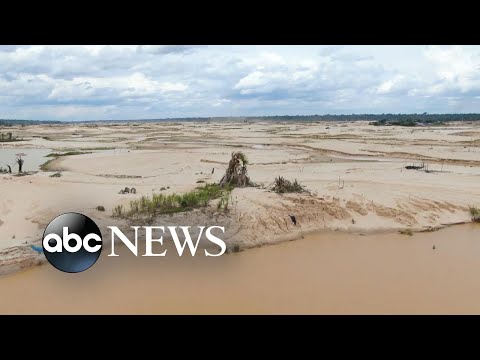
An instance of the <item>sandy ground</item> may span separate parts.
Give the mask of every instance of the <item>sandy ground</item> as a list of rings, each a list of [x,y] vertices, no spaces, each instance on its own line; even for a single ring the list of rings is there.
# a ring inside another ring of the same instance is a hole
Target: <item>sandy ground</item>
[[[160,216],[155,222],[166,224],[218,224],[227,226],[226,240],[229,246],[238,245],[241,249],[298,238],[309,232],[321,229],[338,230],[361,233],[409,229],[419,231],[470,220],[468,205],[480,205],[480,123],[452,123],[444,126],[426,127],[373,127],[367,121],[354,123],[300,122],[274,123],[270,122],[148,123],[12,127],[7,129],[25,141],[0,144],[0,150],[14,147],[27,154],[24,163],[28,165],[28,153],[36,148],[51,149],[55,152],[70,151],[92,151],[88,154],[61,157],[49,163],[49,170],[21,177],[0,173],[0,274],[18,270],[18,263],[27,266],[42,261],[26,244],[39,244],[45,227],[56,215],[71,211],[81,212],[93,218],[103,231],[107,225],[128,226],[127,222],[111,218],[112,210],[118,203],[127,205],[130,200],[157,192],[163,187],[170,187],[164,193],[188,191],[198,186],[197,181],[216,182],[222,177],[232,151],[241,150],[250,158],[249,175],[259,187],[233,190],[233,201],[228,214],[216,212],[216,205],[187,214]],[[309,194],[279,195],[268,190],[277,175],[290,179],[296,178],[310,190]],[[426,162],[431,172],[404,169],[407,164]],[[117,192],[126,186],[137,188],[137,194],[122,195]],[[288,214],[297,216],[297,227],[292,222]],[[107,211],[101,213],[94,208],[103,205]],[[62,177],[49,177],[57,171],[61,171]]]

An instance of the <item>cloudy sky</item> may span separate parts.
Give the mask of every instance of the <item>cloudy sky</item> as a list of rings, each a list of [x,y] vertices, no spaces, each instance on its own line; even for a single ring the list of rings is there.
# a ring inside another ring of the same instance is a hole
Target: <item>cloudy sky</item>
[[[377,113],[455,113],[480,112],[480,46],[164,46],[0,46],[0,118],[68,120],[121,119],[227,116]]]

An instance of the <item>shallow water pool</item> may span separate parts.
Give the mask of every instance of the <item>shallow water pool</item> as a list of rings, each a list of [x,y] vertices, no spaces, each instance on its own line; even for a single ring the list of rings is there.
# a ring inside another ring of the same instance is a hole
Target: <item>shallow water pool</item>
[[[44,157],[53,151],[51,149],[27,148],[5,148],[0,145],[0,167],[7,168],[7,165],[11,165],[13,173],[18,171],[18,166],[16,163],[16,154],[23,153],[27,155],[23,157],[24,161],[23,170],[26,171],[34,171],[39,170],[41,164],[45,163],[49,158]]]

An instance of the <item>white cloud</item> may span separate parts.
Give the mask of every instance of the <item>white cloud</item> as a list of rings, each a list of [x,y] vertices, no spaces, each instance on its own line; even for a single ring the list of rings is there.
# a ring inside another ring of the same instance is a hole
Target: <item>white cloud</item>
[[[377,93],[380,94],[387,94],[391,92],[400,86],[405,78],[405,76],[403,75],[397,75],[392,78],[380,84],[377,88]]]
[[[478,47],[472,47],[450,46],[448,47],[428,46],[424,52],[425,57],[429,63],[435,75],[433,83],[427,85],[422,91],[417,92],[435,95],[451,92],[465,93],[474,90],[480,90],[480,55]]]
[[[71,80],[60,80],[48,79],[47,81],[56,84],[48,96],[49,99],[72,100],[76,98],[85,98],[91,96],[96,96],[109,93],[121,97],[139,97],[151,95],[159,95],[170,92],[184,91],[189,87],[183,83],[162,82],[158,82],[147,77],[143,74],[138,72],[127,76],[123,76],[106,78],[82,77],[74,78]]]
[[[195,116],[210,116],[374,112],[453,112],[459,109],[475,110],[480,96],[480,46],[208,46],[161,45],[145,46],[127,45],[35,46],[0,46],[0,117],[61,119],[110,118],[119,119],[131,117],[149,118]]]

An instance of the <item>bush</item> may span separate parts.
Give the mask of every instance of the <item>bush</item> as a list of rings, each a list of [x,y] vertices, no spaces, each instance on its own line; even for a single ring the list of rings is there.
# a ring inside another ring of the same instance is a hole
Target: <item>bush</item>
[[[472,221],[480,223],[480,209],[475,206],[469,206],[469,210],[471,217]]]
[[[115,217],[123,217],[124,213],[123,209],[123,205],[118,205],[113,209],[112,216]]]
[[[400,230],[399,233],[403,235],[413,236],[411,235],[413,235],[413,231],[411,229],[407,229],[405,230]]]
[[[286,179],[281,176],[280,176],[275,179],[274,183],[273,190],[278,193],[284,193],[303,192],[307,191],[305,189],[296,179],[292,182]]]
[[[217,205],[217,210],[223,210],[224,212],[228,212],[229,209],[228,208],[230,201],[231,193],[229,192],[225,192],[220,199],[220,200]]]
[[[9,132],[5,134],[3,132],[1,133],[0,134],[0,142],[10,142],[19,141],[21,140],[17,138],[19,137],[14,137],[12,133],[10,132]]]

